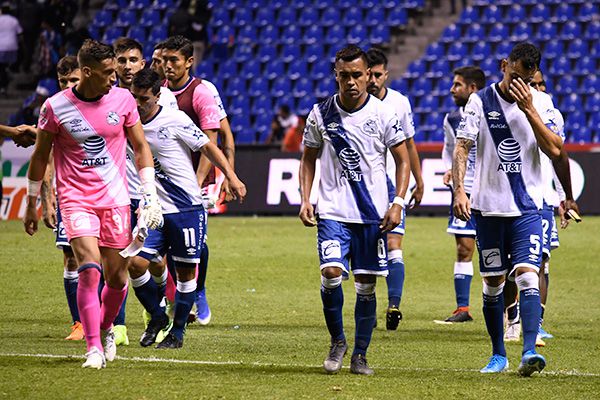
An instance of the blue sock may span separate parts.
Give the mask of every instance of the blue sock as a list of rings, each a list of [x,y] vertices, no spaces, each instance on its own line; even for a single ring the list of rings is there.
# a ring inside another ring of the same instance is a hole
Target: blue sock
[[[492,346],[493,354],[497,354],[506,357],[506,352],[503,339],[503,324],[504,302],[502,288],[500,288],[500,292],[495,295],[491,295],[483,294],[483,312],[487,330],[492,342]],[[484,292],[486,288],[484,283]]]
[[[402,295],[405,276],[405,268],[402,256],[402,250],[391,250],[388,255],[388,267],[389,273],[386,279],[388,290],[388,307],[399,308]]]
[[[454,274],[454,283],[456,298],[457,307],[469,307],[470,301],[470,288],[472,279],[472,275]]]
[[[194,303],[196,288],[196,280],[192,280],[185,282],[177,281],[177,288],[175,296],[175,308],[173,326],[170,332],[174,334],[178,339],[183,340],[183,338],[188,317]]]
[[[64,287],[67,300],[73,323],[80,322],[80,318],[77,305],[77,297],[78,275],[78,271],[70,271],[64,270]]]
[[[160,317],[163,311],[160,307],[157,294],[158,290],[156,283],[147,270],[146,273],[140,277],[133,279],[131,279],[134,292],[136,296],[146,311],[151,314],[152,318]]]
[[[519,304],[520,303],[516,302],[507,307],[506,309],[507,315],[507,319],[512,322],[513,321],[517,320],[519,316]]]
[[[344,300],[343,292],[341,284],[333,288],[325,288],[322,284],[321,289],[321,297],[323,305],[323,310],[327,327],[332,339],[335,340],[345,340],[343,325],[343,319],[342,312]]]
[[[528,288],[519,292],[520,300],[520,309],[523,339],[523,353],[535,350],[535,342],[539,327],[541,311],[539,289],[533,288]]]
[[[120,309],[119,312],[115,318],[114,323],[114,325],[125,325],[126,311],[126,305],[128,294],[128,292],[127,292],[124,299]]]
[[[355,309],[355,323],[356,327],[355,336],[355,345],[353,355],[360,354],[365,355],[370,342],[376,318],[376,295],[374,294],[357,294]]]
[[[201,291],[205,289],[205,283],[207,275],[208,264],[209,256],[209,250],[206,242],[202,247],[200,258],[200,262],[198,266],[197,287],[198,290]]]

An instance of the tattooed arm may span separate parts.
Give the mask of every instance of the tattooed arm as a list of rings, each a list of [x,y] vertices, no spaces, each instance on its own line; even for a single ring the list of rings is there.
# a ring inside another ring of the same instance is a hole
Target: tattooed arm
[[[452,178],[454,186],[454,196],[453,211],[455,216],[461,220],[468,221],[471,215],[470,202],[464,189],[464,177],[466,172],[467,162],[469,151],[473,145],[473,141],[465,138],[457,138],[453,155],[452,174]]]

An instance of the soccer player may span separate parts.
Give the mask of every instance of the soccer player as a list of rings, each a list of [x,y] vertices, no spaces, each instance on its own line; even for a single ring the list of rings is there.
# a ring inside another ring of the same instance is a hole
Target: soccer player
[[[541,55],[537,48],[529,43],[519,43],[513,47],[508,58],[501,61],[503,79],[470,96],[464,110],[464,116],[457,129],[452,171],[454,190],[454,216],[466,221],[475,216],[481,274],[483,278],[483,313],[492,343],[493,355],[481,373],[497,373],[508,369],[508,364],[503,339],[503,291],[506,275],[514,277],[521,296],[520,309],[523,330],[523,354],[518,370],[523,377],[544,369],[546,362],[544,357],[535,351],[535,342],[541,313],[538,276],[542,257],[542,225],[540,213],[543,205],[543,182],[540,149],[552,159],[559,158],[563,141],[554,131],[554,106],[550,97],[543,93],[529,89],[529,84],[539,66]],[[477,147],[473,187],[470,200],[465,191],[464,181],[469,150],[476,141]]]
[[[387,65],[388,61],[384,53],[380,49],[372,48],[367,53],[371,75],[368,87],[368,92],[394,108],[406,137],[405,142],[409,157],[411,169],[416,181],[416,185],[408,204],[420,205],[424,190],[424,183],[422,178],[420,161],[414,140],[415,131],[410,102],[406,96],[386,86],[388,75]],[[387,234],[388,267],[389,273],[386,279],[388,290],[388,305],[386,313],[386,330],[396,330],[403,316],[400,310],[400,306],[405,276],[405,267],[402,248],[402,239],[405,232],[405,209],[402,207],[402,222]],[[387,182],[390,205],[396,195],[396,189],[392,180],[388,177]],[[394,178],[395,172],[393,158],[388,153],[387,160],[388,175]]]
[[[350,45],[337,52],[335,59],[335,77],[339,87],[339,92],[314,106],[309,115],[304,133],[304,147],[300,168],[300,185],[302,202],[299,217],[306,227],[317,226],[321,276],[321,295],[325,319],[331,338],[330,351],[323,364],[326,373],[335,373],[340,370],[347,347],[342,318],[343,298],[342,275],[353,271],[357,296],[355,310],[355,343],[351,361],[351,373],[369,375],[374,373],[367,363],[366,354],[376,319],[376,299],[375,290],[376,276],[387,276],[386,234],[400,223],[405,202],[403,198],[408,186],[410,166],[401,124],[393,108],[367,93],[370,71],[366,53],[355,45]],[[390,208],[388,201],[385,166],[387,149],[392,153],[396,166],[396,196]],[[321,171],[315,212],[309,198],[314,179],[316,159],[320,159]]]
[[[473,266],[472,259],[475,247],[475,222],[473,216],[467,222],[453,216],[451,206],[447,232],[455,236],[457,258],[454,264],[454,284],[457,307],[451,316],[442,321],[434,321],[440,323],[456,323],[472,321],[472,317],[469,311],[470,288],[473,275]],[[453,99],[458,109],[446,115],[444,119],[443,126],[445,137],[442,158],[447,170],[443,177],[444,184],[451,188],[452,186],[451,179],[452,157],[455,145],[457,128],[464,114],[463,111],[470,95],[484,88],[486,84],[485,73],[478,67],[466,66],[455,69],[452,87],[450,89]],[[475,169],[476,147],[475,142],[469,151],[464,184],[465,193],[470,196],[472,188]]]
[[[163,66],[162,55],[162,51],[164,42],[158,42],[154,47],[150,68],[157,72],[162,81],[166,80]]]
[[[87,342],[86,360],[82,367],[99,369],[105,367],[105,360],[112,361],[116,354],[112,325],[127,291],[127,260],[119,255],[119,251],[127,246],[131,240],[129,201],[125,171],[125,149],[127,138],[133,145],[144,191],[144,205],[139,213],[150,228],[158,227],[163,221],[155,186],[153,161],[150,149],[144,137],[135,101],[128,91],[114,87],[116,63],[114,52],[110,46],[93,40],[86,40],[78,54],[78,61],[81,71],[81,80],[75,87],[61,92],[47,100],[42,108],[39,121],[39,135],[29,168],[28,198],[24,225],[27,233],[33,235],[37,230],[38,218],[36,204],[50,151],[54,147],[57,186],[66,233],[79,267],[79,281],[77,291],[77,303]],[[107,282],[103,289],[101,307],[97,291],[102,271]],[[101,330],[105,338],[104,348],[100,339]]]
[[[153,344],[159,332],[168,325],[169,319],[158,303],[157,288],[147,271],[150,265],[159,261],[168,249],[174,261],[177,273],[177,289],[175,299],[175,314],[173,327],[157,348],[180,348],[183,344],[183,338],[188,315],[194,303],[196,290],[195,267],[199,261],[205,230],[205,218],[200,190],[192,164],[190,151],[195,152],[200,151],[224,172],[230,181],[232,193],[241,201],[246,193],[245,186],[236,176],[222,152],[200,130],[184,112],[161,107],[159,101],[161,82],[157,73],[151,70],[142,70],[134,76],[131,91],[136,99],[145,135],[154,156],[158,193],[163,209],[165,223],[163,228],[150,231],[140,255],[133,258],[134,270],[130,268],[131,275],[136,294],[152,318],[140,341],[143,347]]]

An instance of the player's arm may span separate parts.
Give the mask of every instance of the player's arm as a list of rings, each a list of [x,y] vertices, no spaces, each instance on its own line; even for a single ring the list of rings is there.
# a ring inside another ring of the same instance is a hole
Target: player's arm
[[[37,232],[38,228],[37,199],[41,191],[42,181],[44,177],[54,137],[53,133],[44,130],[38,129],[37,136],[36,145],[32,154],[28,171],[27,204],[25,214],[23,221],[25,230],[30,236]]]
[[[447,186],[451,186],[452,180],[452,165],[453,153],[455,145],[455,137],[449,124],[447,120],[448,116],[446,115],[443,126],[444,134],[444,142],[442,152],[442,160],[446,169],[446,171],[443,176],[443,183]]]
[[[208,142],[200,150],[207,159],[224,173],[229,183],[231,199],[239,199],[241,203],[246,195],[246,188],[243,182],[238,178],[228,160],[222,151],[212,142]]]
[[[210,171],[212,165],[210,161],[205,158],[200,157],[199,167],[197,170],[197,177],[198,183],[202,188],[202,186]],[[211,143],[217,146],[218,140],[218,131],[215,129],[203,129],[203,131],[208,137]]]
[[[392,230],[400,224],[402,217],[402,209],[406,206],[406,202],[404,199],[407,191],[410,178],[411,166],[411,160],[406,145],[406,141],[403,141],[389,148],[389,150],[393,157],[396,169],[395,176],[396,197],[395,197],[391,207],[387,211],[380,226],[383,232],[388,232]]]
[[[317,222],[314,215],[314,209],[310,201],[310,195],[315,175],[316,166],[316,162],[321,148],[310,147],[305,145],[301,158],[299,174],[300,178],[301,206],[299,217],[304,225],[308,227],[315,226]]]
[[[221,149],[223,153],[232,169],[235,170],[235,146],[234,137],[227,117],[220,120]],[[225,195],[224,201],[227,202],[233,200],[234,198],[231,192],[230,183],[229,179],[225,179],[221,187],[221,192],[226,194]]]
[[[413,137],[406,139],[406,148],[410,163],[410,170],[415,178],[416,182],[416,188],[411,192],[411,197],[408,202],[411,207],[415,207],[420,204],[424,193],[424,182],[422,177],[421,164],[417,149],[417,147]]]
[[[539,147],[551,160],[559,158],[562,147],[562,139],[549,128],[546,125],[537,111],[533,104],[533,99],[529,85],[525,84],[521,77],[512,81],[510,85],[509,91],[511,95],[515,100],[520,110],[524,112],[533,130]]]
[[[19,146],[24,147],[28,147],[34,144],[36,140],[37,133],[37,129],[33,126],[27,125],[22,125],[15,127],[0,125],[0,137],[5,137],[10,138]]]
[[[464,184],[464,179],[466,171],[469,151],[473,145],[474,141],[464,138],[457,138],[453,155],[452,174],[452,179],[454,187],[454,215],[459,218],[466,221],[470,219],[471,214],[470,203],[465,191]]]
[[[53,158],[53,152],[51,151],[49,155],[48,162],[42,183],[41,188],[42,215],[44,223],[47,227],[52,229],[56,228],[57,222],[56,210],[57,206],[55,193],[53,189],[53,183],[55,172]]]
[[[564,217],[561,216],[561,227],[565,228],[568,224],[568,220],[572,218],[570,211],[574,211],[577,218],[580,214],[578,206],[574,199],[572,191],[569,159],[568,155],[564,149],[561,149],[559,157],[553,160],[552,159],[554,169],[557,177],[564,192],[565,200],[560,202],[560,207],[562,210]]]

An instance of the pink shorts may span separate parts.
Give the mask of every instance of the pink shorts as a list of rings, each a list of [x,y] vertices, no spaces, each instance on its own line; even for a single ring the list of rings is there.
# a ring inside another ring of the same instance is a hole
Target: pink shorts
[[[132,237],[130,223],[130,206],[126,205],[107,209],[97,209],[85,207],[77,208],[61,209],[63,222],[68,240],[70,241],[74,238],[83,237],[94,237],[98,238],[98,246],[119,249],[125,248],[132,241]]]

